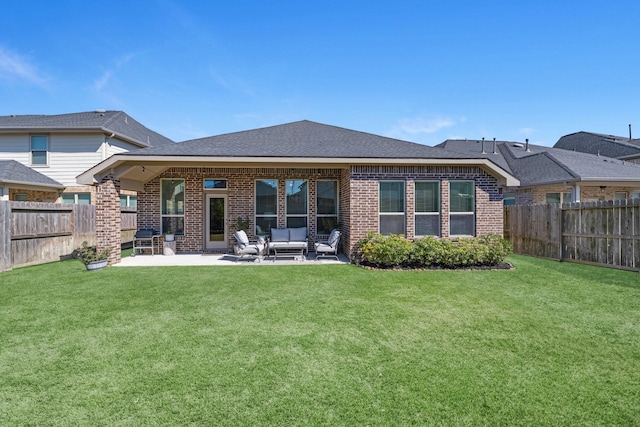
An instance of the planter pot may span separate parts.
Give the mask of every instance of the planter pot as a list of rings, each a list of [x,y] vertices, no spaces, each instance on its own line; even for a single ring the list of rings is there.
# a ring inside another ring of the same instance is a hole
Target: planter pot
[[[174,234],[165,234],[165,241],[172,242],[170,241],[174,241]]]
[[[107,266],[108,261],[109,260],[105,259],[103,260],[99,260],[91,262],[87,264],[86,265],[87,270],[92,271],[98,270],[103,268]]]

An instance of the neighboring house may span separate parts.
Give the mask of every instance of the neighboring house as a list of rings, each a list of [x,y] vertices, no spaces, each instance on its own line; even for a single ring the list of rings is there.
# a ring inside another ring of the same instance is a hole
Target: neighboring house
[[[50,200],[57,197],[64,190],[64,185],[14,160],[0,160],[0,200],[31,201],[41,202]]]
[[[553,147],[558,148],[615,158],[636,163],[640,163],[640,139],[633,139],[629,137],[625,137],[587,132],[581,131],[561,137]]]
[[[341,241],[345,253],[350,256],[354,247],[369,231],[402,234],[411,239],[429,235],[445,237],[472,236],[503,232],[502,188],[519,186],[519,182],[509,171],[482,156],[465,154],[308,121],[290,123],[115,154],[77,177],[82,185],[97,184],[99,201],[97,212],[98,245],[115,248],[119,245],[117,195],[122,188],[138,193],[138,227],[175,231],[178,252],[226,251],[233,246],[232,235],[237,219],[250,219],[249,234],[266,233],[272,228],[307,226],[310,246],[337,225],[345,236]],[[110,262],[118,262],[120,252],[114,249]]]
[[[147,128],[121,111],[97,111],[56,115],[20,115],[0,116],[0,159],[14,160],[51,179],[62,187],[42,186],[21,187],[23,191],[10,193],[18,195],[21,200],[66,203],[95,203],[95,188],[91,186],[79,186],[76,181],[76,176],[114,154],[147,147],[167,144],[172,145],[173,141]],[[135,193],[124,193],[123,204],[135,204]]]
[[[518,187],[508,188],[505,194],[505,204],[513,204],[524,205],[529,204],[562,203],[623,199],[640,197],[640,165],[617,159],[574,151],[515,142],[501,141],[461,140],[447,140],[436,147],[490,159],[516,177],[521,182]]]

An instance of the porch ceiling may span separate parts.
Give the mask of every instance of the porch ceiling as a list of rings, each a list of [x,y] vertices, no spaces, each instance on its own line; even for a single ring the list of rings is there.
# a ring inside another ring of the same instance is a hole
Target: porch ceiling
[[[500,183],[507,186],[517,186],[521,183],[513,176],[495,164],[485,159],[434,159],[420,158],[416,159],[376,158],[335,158],[287,157],[210,157],[188,156],[156,156],[114,155],[80,175],[76,178],[79,184],[90,185],[100,182],[103,176],[111,175],[120,180],[121,189],[137,191],[142,191],[145,183],[153,179],[168,169],[174,167],[266,167],[309,168],[347,168],[352,165],[392,165],[413,166],[428,165],[477,166],[484,169],[489,173],[497,177]]]

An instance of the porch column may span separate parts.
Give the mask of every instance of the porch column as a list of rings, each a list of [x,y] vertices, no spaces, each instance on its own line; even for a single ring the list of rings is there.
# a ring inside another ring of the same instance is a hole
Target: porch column
[[[97,187],[96,196],[96,244],[98,251],[107,248],[111,248],[111,252],[108,258],[109,265],[115,264],[121,262],[121,223],[120,200],[120,182],[111,175],[106,175]]]

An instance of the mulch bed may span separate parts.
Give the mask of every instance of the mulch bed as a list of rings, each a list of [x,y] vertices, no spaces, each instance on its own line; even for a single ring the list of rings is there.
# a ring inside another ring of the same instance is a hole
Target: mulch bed
[[[370,265],[362,264],[358,265],[364,269],[373,270],[396,271],[422,271],[445,270],[455,271],[474,270],[511,270],[516,269],[511,263],[504,262],[494,265],[466,266],[458,268],[448,268],[440,266],[424,267],[415,268],[411,267],[391,267],[387,268]]]

